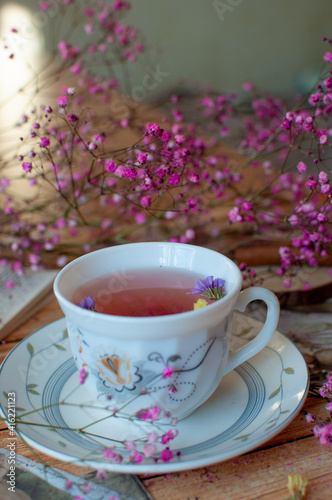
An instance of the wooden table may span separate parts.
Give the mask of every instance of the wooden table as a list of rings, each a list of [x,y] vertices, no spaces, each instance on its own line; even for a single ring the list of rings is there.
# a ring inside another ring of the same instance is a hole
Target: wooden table
[[[312,425],[306,422],[305,413],[309,412],[326,421],[329,413],[324,409],[325,401],[321,398],[311,396],[307,398],[302,411],[285,430],[258,449],[237,458],[212,466],[190,471],[152,476],[140,476],[141,481],[155,500],[165,500],[226,499],[234,500],[241,499],[285,499],[289,497],[287,486],[288,476],[292,474],[299,474],[308,480],[307,498],[321,500],[332,498],[332,448],[322,447],[312,433]],[[6,339],[6,343],[0,344],[0,362],[19,341],[37,329],[63,316],[58,304],[54,299],[33,317],[26,322]],[[9,437],[9,431],[4,423],[0,421],[0,446],[5,447]],[[22,441],[17,446],[16,452],[31,458],[35,458]],[[63,465],[64,469],[80,475],[86,473],[87,469],[67,465]]]

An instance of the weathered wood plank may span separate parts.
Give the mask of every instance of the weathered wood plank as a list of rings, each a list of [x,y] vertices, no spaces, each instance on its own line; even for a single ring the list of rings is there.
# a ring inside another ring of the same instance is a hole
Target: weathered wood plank
[[[314,436],[295,442],[289,443],[270,449],[247,454],[215,466],[153,478],[143,479],[143,483],[156,500],[185,500],[208,500],[250,500],[257,499],[276,500],[285,499],[289,496],[287,487],[288,475],[293,474],[299,474],[308,479],[308,498],[323,500],[329,500],[332,496],[332,456],[331,449],[322,447]]]
[[[308,397],[301,412],[297,416],[286,428],[266,443],[263,447],[266,448],[285,443],[295,441],[302,438],[311,436],[312,434],[313,424],[308,424],[306,420],[306,414],[311,413],[317,417],[317,422],[321,422],[329,418],[329,414],[325,408],[325,404],[321,397]]]

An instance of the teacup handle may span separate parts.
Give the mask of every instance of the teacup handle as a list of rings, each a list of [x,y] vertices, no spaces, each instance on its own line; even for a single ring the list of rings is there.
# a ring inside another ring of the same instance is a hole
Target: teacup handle
[[[280,306],[277,298],[273,292],[261,287],[252,287],[242,291],[234,308],[242,312],[243,312],[249,303],[254,300],[262,300],[267,306],[267,313],[264,325],[256,337],[243,347],[234,352],[230,352],[224,375],[232,370],[262,350],[271,339],[276,329],[279,320]]]

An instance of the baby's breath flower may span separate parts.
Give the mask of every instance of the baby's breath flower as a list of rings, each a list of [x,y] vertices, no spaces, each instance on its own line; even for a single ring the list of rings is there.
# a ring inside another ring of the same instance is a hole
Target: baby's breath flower
[[[79,378],[80,384],[84,384],[86,377],[87,379],[88,373],[84,368],[82,368],[79,373]]]
[[[167,366],[163,371],[163,378],[171,378],[174,372],[174,370],[171,366]]]
[[[162,450],[160,456],[161,460],[165,462],[169,462],[174,456],[174,454],[167,446],[166,448]]]

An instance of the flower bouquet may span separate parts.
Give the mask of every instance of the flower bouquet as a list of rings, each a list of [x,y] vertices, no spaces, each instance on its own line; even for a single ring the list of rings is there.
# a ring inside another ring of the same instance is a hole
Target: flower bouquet
[[[299,267],[315,268],[321,263],[329,266],[332,235],[330,227],[332,191],[330,181],[329,157],[331,144],[332,80],[331,72],[332,52],[327,50],[324,57],[326,66],[309,96],[297,96],[291,104],[258,89],[246,81],[241,96],[197,90],[188,92],[171,91],[152,106],[143,100],[149,89],[156,87],[163,77],[160,67],[145,66],[146,74],[141,85],[124,92],[116,75],[120,65],[126,78],[136,61],[145,57],[141,33],[124,20],[131,4],[122,0],[78,3],[73,0],[56,1],[39,4],[40,13],[53,22],[55,17],[72,19],[73,26],[79,31],[79,44],[69,38],[58,39],[42,71],[25,88],[35,87],[34,101],[23,113],[17,126],[18,144],[0,158],[1,224],[1,263],[21,273],[25,265],[37,269],[47,266],[63,266],[68,260],[91,250],[132,241],[165,240],[188,242],[213,248],[237,260],[249,282],[256,280],[250,264],[277,264],[276,271],[288,288]],[[6,49],[9,58],[14,59],[20,33],[13,27]]]

